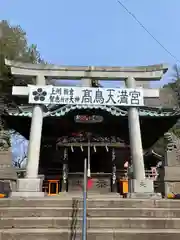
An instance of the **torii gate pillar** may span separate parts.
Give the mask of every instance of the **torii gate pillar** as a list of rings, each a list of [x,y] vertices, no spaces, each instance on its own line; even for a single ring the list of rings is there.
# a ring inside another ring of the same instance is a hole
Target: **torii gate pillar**
[[[129,135],[131,152],[133,173],[133,179],[129,179],[129,190],[128,197],[133,198],[145,198],[154,197],[158,197],[161,195],[154,193],[154,185],[153,180],[149,179],[146,178],[145,173],[144,161],[142,144],[141,133],[139,117],[138,108],[136,107],[129,107],[128,114]],[[136,82],[134,78],[129,76],[126,80],[126,84],[127,88],[136,88]]]
[[[26,172],[26,177],[22,179],[18,179],[17,186],[17,192],[12,192],[11,196],[14,197],[20,196],[23,197],[42,197],[44,196],[44,192],[42,192],[42,188],[43,180],[38,177],[39,161],[40,157],[41,139],[42,132],[43,118],[43,106],[41,105],[34,105],[32,115],[30,134],[28,149],[28,154]],[[41,86],[46,85],[45,77],[42,75],[37,75],[36,78],[36,85],[40,85]]]

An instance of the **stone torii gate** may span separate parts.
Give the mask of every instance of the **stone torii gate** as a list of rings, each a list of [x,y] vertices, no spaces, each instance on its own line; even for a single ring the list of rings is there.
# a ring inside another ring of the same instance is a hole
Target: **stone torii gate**
[[[146,82],[156,80],[160,80],[165,72],[169,69],[163,64],[158,65],[137,67],[76,67],[48,65],[32,64],[22,63],[6,60],[5,64],[11,68],[11,74],[21,78],[31,78],[35,79],[35,84],[41,86],[46,86],[46,79],[65,79],[69,80],[78,79],[82,80],[82,87],[91,87],[91,79],[100,80],[108,80],[125,81],[126,87],[135,89],[137,87],[137,83],[142,82]],[[44,113],[42,105],[36,104],[33,107],[30,135],[28,150],[28,160],[27,165],[26,178],[18,180],[17,188],[17,192],[13,192],[11,196],[21,196],[25,197],[34,196],[34,197],[45,196],[41,189],[42,184],[41,179],[38,178],[38,171],[40,151],[42,127],[43,123],[43,117],[49,115]],[[131,183],[132,187],[130,197],[136,197],[137,194],[142,194],[146,197],[154,194],[153,181],[145,178],[145,173],[141,135],[139,117],[138,108],[130,105],[128,112],[129,132],[134,178]],[[12,92],[13,95],[20,96],[29,96],[29,88],[27,87],[14,86]],[[143,89],[143,96],[146,98],[159,98],[159,89]]]

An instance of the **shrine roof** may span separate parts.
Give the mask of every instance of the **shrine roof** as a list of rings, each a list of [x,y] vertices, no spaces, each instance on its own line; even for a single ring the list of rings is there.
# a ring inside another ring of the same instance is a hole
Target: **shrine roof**
[[[115,116],[119,116],[126,117],[128,114],[128,108],[122,107],[107,106],[99,105],[95,105],[91,104],[93,105],[66,105],[59,107],[52,111],[47,111],[44,113],[44,117],[52,117],[56,118],[64,116],[68,113],[75,110],[81,110],[96,109],[103,110]],[[180,109],[176,108],[172,108],[152,107],[145,106],[143,107],[139,107],[139,115],[142,117],[176,117],[176,118],[180,117]],[[10,116],[25,117],[31,117],[32,115],[32,106],[28,107],[22,106],[24,107],[19,107],[19,109],[7,109],[6,114]]]
[[[59,106],[48,106],[44,107],[43,135],[44,139],[57,139],[61,136],[68,136],[71,132],[78,131],[85,129],[85,131],[95,132],[103,136],[106,135],[116,136],[122,138],[129,145],[128,122],[127,118],[128,116],[128,107],[120,107],[97,105],[66,105],[62,106],[58,105]],[[145,106],[143,107],[139,107],[139,112],[141,128],[141,134],[142,138],[143,148],[146,149],[150,148],[157,140],[175,124],[180,117],[180,108],[171,108],[151,107]],[[9,109],[5,112],[3,117],[6,122],[8,127],[18,132],[22,135],[27,139],[29,139],[29,135],[31,123],[32,110],[32,106],[29,105],[25,106],[20,106],[15,109]],[[101,115],[104,119],[102,123],[96,124],[76,124],[73,117],[80,114],[90,114]]]

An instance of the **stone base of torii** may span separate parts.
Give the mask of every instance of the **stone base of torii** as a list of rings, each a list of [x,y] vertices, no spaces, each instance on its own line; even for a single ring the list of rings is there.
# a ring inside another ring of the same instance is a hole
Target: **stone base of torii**
[[[158,65],[132,68],[116,67],[60,67],[49,65],[36,65],[20,63],[6,60],[6,64],[11,67],[11,71],[13,75],[24,77],[31,77],[36,78],[36,85],[42,86],[46,86],[46,78],[67,79],[82,79],[82,87],[91,87],[91,79],[102,80],[108,80],[113,79],[119,81],[124,81],[126,78],[126,88],[136,88],[136,83],[135,79],[139,81],[146,81],[160,80],[163,75],[168,69],[163,65]],[[26,175],[26,179],[18,179],[17,188],[17,192],[12,192],[12,197],[42,197],[45,195],[42,191],[42,182],[43,180],[38,177],[38,173],[40,149],[43,119],[44,114],[42,105],[35,104],[33,109],[30,134],[30,138],[28,150],[28,158]],[[153,180],[147,179],[145,177],[145,172],[140,128],[138,108],[134,107],[129,107],[128,113],[129,133],[134,179],[130,180],[130,188],[128,197],[139,198],[144,198],[159,197],[159,194],[154,193]],[[13,95],[17,95],[28,96],[28,87],[13,87]],[[144,93],[144,97],[151,97],[159,98],[159,90],[155,89],[143,89]]]

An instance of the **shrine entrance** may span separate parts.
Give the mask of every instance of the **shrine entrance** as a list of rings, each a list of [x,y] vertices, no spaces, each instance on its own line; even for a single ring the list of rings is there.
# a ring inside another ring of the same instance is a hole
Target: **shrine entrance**
[[[112,169],[112,162],[111,157],[112,153],[112,149],[108,149],[108,152],[104,147],[100,147],[94,151],[93,147],[91,147],[90,150],[90,169],[91,173],[111,173]],[[69,173],[80,172],[84,173],[84,159],[87,158],[88,158],[88,151],[87,147],[84,147],[82,152],[81,148],[77,148],[76,146],[73,153],[69,148],[68,153],[68,163]]]
[[[82,191],[83,185],[84,167],[84,163],[85,157],[87,160],[87,176],[89,181],[88,190],[90,192],[106,193],[118,191],[117,182],[117,166],[121,164],[120,168],[124,167],[123,166],[123,162],[127,159],[125,155],[123,156],[122,152],[119,155],[122,159],[116,157],[116,153],[120,150],[120,151],[124,151],[126,148],[129,153],[127,146],[120,138],[113,136],[103,136],[88,132],[80,132],[76,133],[73,133],[73,137],[69,136],[59,138],[57,145],[60,150],[64,149],[64,154],[62,162],[61,160],[62,168],[62,191],[66,191],[70,192],[75,191]]]
[[[89,182],[88,187],[88,192],[108,193],[112,191],[112,185],[111,187],[112,177],[112,149],[108,149],[108,152],[105,147],[90,147],[90,151],[89,160],[88,157],[88,147],[81,148],[75,147],[73,153],[70,149],[68,152],[68,171],[67,190],[68,192],[77,191],[82,191],[83,186],[84,166],[84,158],[88,159],[88,171],[87,175]]]

